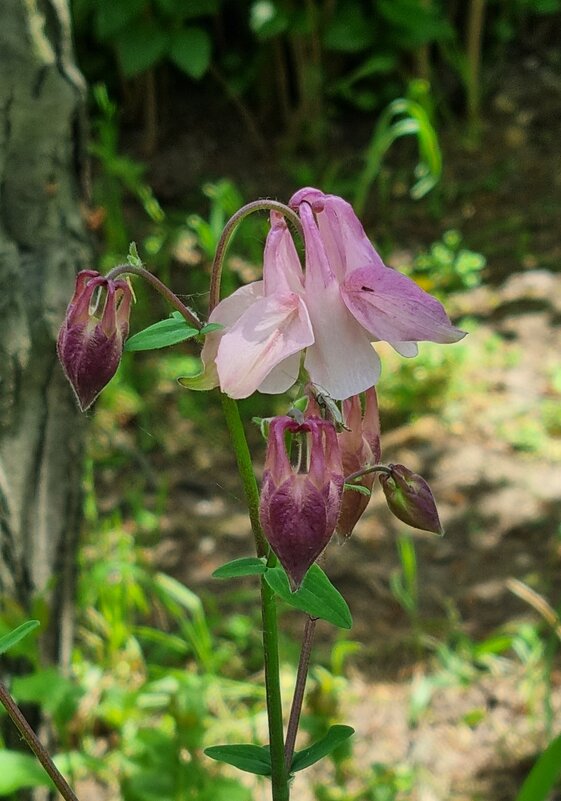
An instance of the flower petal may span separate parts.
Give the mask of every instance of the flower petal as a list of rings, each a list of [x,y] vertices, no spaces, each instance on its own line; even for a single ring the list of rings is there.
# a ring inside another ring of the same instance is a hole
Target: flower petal
[[[308,348],[305,363],[312,382],[335,399],[343,399],[367,389],[376,383],[380,374],[379,358],[371,346],[368,334],[352,316],[341,299],[338,283],[330,267],[310,205],[303,203],[299,210],[304,230],[306,255],[305,298],[315,337],[315,344]]]
[[[263,270],[264,294],[269,295],[279,292],[303,292],[303,272],[293,239],[289,231],[284,217],[277,212],[272,212],[270,216],[271,222],[271,228],[267,236],[264,253]]]
[[[333,283],[320,294],[312,292],[306,296],[308,309],[314,332],[315,342],[307,351],[305,366],[313,383],[336,400],[341,400],[364,391],[377,383],[381,370],[379,358],[369,341],[368,335],[349,313],[342,301],[336,283]]]
[[[243,398],[249,396],[261,385],[272,370],[289,356],[302,350],[315,341],[307,310],[302,298],[297,293],[285,293],[259,299],[248,308],[230,330],[223,334],[217,350],[216,364],[222,390],[234,398]]]
[[[374,270],[366,266],[355,270],[349,274],[341,287],[341,292],[344,302],[351,313],[372,336],[380,340],[396,343],[426,340],[443,343],[451,343],[460,340],[466,334],[452,325],[441,303],[423,290],[412,279],[384,266],[382,270]]]
[[[302,355],[300,351],[285,359],[272,369],[265,379],[257,388],[260,393],[267,394],[278,394],[286,392],[289,388],[295,384],[299,377]]]

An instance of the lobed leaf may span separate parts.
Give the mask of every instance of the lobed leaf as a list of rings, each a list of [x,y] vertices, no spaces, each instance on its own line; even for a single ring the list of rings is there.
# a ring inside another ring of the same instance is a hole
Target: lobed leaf
[[[291,591],[287,575],[282,567],[268,568],[264,575],[267,582],[274,592],[290,605],[306,613],[315,618],[321,618],[341,628],[350,629],[352,625],[352,617],[348,605],[343,597],[330,581],[324,572],[318,565],[314,563],[308,571],[299,589],[294,592]]]

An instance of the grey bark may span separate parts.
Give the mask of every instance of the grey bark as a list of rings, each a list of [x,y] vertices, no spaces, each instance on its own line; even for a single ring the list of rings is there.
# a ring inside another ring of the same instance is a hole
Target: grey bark
[[[72,292],[76,270],[89,266],[91,251],[81,214],[83,192],[85,85],[73,61],[68,0],[0,0],[0,605],[16,603],[28,611],[37,597],[46,600],[50,611],[50,624],[42,640],[43,657],[50,662],[66,663],[70,653],[73,623],[75,562],[80,515],[82,420],[57,360],[55,345],[58,330]]]

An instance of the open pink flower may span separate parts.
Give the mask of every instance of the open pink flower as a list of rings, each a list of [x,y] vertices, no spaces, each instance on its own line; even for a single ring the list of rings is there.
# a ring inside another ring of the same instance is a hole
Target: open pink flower
[[[282,215],[271,212],[271,229],[267,238],[264,255],[263,280],[241,288],[220,302],[211,314],[209,322],[222,324],[225,328],[207,336],[201,355],[205,368],[198,385],[202,390],[219,384],[223,392],[234,398],[245,398],[257,390],[270,394],[282,393],[295,383],[298,377],[302,351],[315,340],[304,298],[304,282],[302,270],[295,246]]]
[[[456,342],[466,334],[451,324],[441,303],[423,290],[411,279],[384,265],[365,233],[350,204],[335,195],[325,195],[319,190],[307,188],[299,191],[291,199],[289,205],[299,212],[305,235],[306,263],[306,300],[315,337],[314,348],[308,349],[305,364],[311,378],[335,399],[345,399],[366,390],[377,382],[380,370],[379,360],[369,343],[384,339],[403,356],[414,356],[417,352],[416,342],[426,340],[443,343]]]
[[[289,204],[298,211],[304,229],[306,270],[304,276],[292,238],[281,215],[273,211],[264,254],[263,280],[241,288],[218,304],[210,316],[210,322],[222,324],[223,329],[208,336],[202,351],[204,372],[194,380],[182,380],[188,386],[204,389],[219,385],[232,398],[245,398],[257,390],[267,393],[283,393],[298,380],[302,354],[305,350],[304,366],[311,381],[336,400],[342,400],[365,391],[377,383],[380,373],[380,361],[372,346],[372,341],[385,340],[404,356],[417,355],[416,341],[455,342],[465,335],[451,324],[441,304],[408,278],[385,266],[369,241],[351,206],[339,197],[324,194],[316,189],[307,188],[295,193]]]

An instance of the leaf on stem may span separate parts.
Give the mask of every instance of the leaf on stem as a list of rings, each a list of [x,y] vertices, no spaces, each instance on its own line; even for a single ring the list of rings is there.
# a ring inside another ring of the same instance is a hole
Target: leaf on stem
[[[291,766],[291,773],[296,772],[304,769],[314,764],[330,753],[346,740],[354,734],[354,729],[346,725],[333,725],[324,737],[315,743],[302,750],[295,752]]]
[[[216,569],[212,574],[213,577],[221,579],[242,577],[252,575],[262,575],[267,569],[264,559],[256,557],[244,557],[236,559],[225,564]]]
[[[269,749],[270,748],[253,744],[234,744],[230,745],[224,745],[212,746],[205,749],[204,753],[209,757],[218,761],[224,762],[244,771],[259,775],[266,776],[271,775],[271,761]]]
[[[330,581],[324,572],[318,565],[314,563],[308,571],[303,580],[301,587],[295,592],[291,591],[287,575],[282,567],[269,568],[265,573],[265,579],[274,592],[281,597],[284,601],[314,618],[321,618],[341,628],[350,629],[352,625],[352,617],[348,605],[343,597]]]
[[[153,324],[132,336],[125,343],[125,351],[142,351],[162,348],[174,345],[186,340],[193,338],[200,333],[197,329],[188,325],[183,317],[174,315],[171,317]]]

